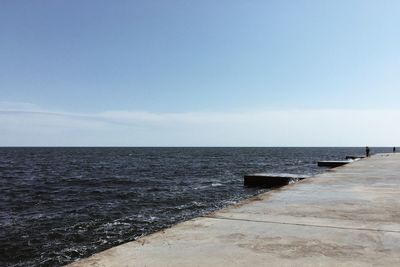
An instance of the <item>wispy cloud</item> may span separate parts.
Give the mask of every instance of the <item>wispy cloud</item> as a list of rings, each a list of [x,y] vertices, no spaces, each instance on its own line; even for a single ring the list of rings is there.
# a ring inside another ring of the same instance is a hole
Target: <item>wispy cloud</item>
[[[39,106],[31,103],[21,102],[14,102],[0,101],[0,110],[5,111],[40,111],[41,109]]]
[[[333,146],[392,145],[399,144],[400,125],[396,122],[400,115],[400,110],[258,110],[239,112],[199,112],[177,113],[162,113],[123,111],[112,111],[90,114],[50,111],[28,103],[21,103],[5,104],[0,104],[0,145],[4,146],[13,145],[45,145],[54,146],[61,145],[92,146],[231,146]]]

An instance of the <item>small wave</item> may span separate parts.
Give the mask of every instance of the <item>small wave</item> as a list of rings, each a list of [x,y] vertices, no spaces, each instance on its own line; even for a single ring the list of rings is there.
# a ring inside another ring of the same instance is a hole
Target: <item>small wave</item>
[[[228,200],[223,202],[225,205],[233,205],[238,203],[238,201],[231,200]]]
[[[206,185],[202,186],[195,187],[192,189],[196,190],[208,188],[211,187],[209,185]]]

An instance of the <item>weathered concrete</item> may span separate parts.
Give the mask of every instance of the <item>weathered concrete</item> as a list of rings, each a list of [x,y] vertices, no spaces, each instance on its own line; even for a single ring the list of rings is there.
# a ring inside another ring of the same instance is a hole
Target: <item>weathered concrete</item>
[[[280,187],[287,185],[291,183],[297,182],[306,178],[309,178],[309,176],[292,174],[284,173],[257,173],[253,174],[249,174],[244,176],[244,185],[247,186],[257,186],[269,188]]]
[[[334,169],[325,173],[279,189],[262,194],[255,198],[217,212],[206,217],[197,218],[145,237],[137,241],[124,244],[75,263],[70,266],[232,266],[390,266],[400,266],[400,154],[378,155]]]

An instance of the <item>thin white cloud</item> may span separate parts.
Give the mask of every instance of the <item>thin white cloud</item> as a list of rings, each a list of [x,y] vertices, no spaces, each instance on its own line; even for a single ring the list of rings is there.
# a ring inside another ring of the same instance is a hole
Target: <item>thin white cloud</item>
[[[389,146],[400,144],[399,139],[400,127],[396,120],[400,117],[400,110],[290,110],[230,112],[155,113],[149,112],[110,111],[94,114],[85,114],[47,111],[31,105],[18,105],[14,104],[13,108],[4,108],[0,103],[0,145],[5,146],[21,145],[52,146],[64,145],[87,146],[357,146],[370,145]]]
[[[37,105],[31,103],[21,102],[16,102],[0,101],[0,110],[3,111],[41,111],[42,109]]]

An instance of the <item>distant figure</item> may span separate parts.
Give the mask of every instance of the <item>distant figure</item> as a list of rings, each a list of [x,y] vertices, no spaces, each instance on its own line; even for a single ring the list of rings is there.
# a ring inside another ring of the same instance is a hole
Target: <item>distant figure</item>
[[[393,147],[393,153],[396,153],[396,147]]]
[[[366,157],[369,157],[370,155],[370,149],[367,145],[366,147]]]

